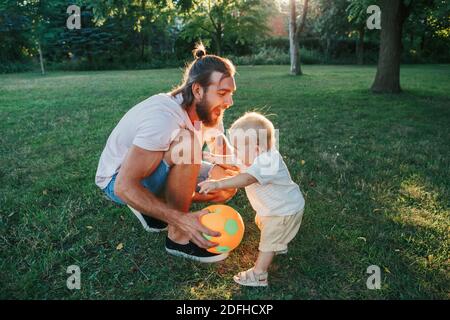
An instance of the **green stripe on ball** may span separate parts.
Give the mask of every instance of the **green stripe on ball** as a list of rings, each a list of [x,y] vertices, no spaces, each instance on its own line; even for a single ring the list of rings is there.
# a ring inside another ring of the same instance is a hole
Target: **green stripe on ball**
[[[218,252],[224,253],[229,251],[231,249],[227,246],[217,246],[216,249]]]
[[[238,223],[233,219],[228,219],[225,224],[225,226],[224,228],[227,233],[232,236],[238,232]]]

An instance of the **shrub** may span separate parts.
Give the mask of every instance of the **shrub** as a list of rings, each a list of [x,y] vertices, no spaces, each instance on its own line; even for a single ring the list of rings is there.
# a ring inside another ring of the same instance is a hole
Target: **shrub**
[[[236,65],[285,65],[290,64],[289,50],[282,50],[277,48],[271,47],[263,47],[256,53],[251,55],[241,56],[228,56]],[[321,57],[319,51],[309,50],[301,47],[300,52],[300,57],[301,63],[308,64],[316,64],[321,63]]]
[[[5,61],[1,61],[0,64],[0,73],[12,73],[30,71],[34,70],[37,66],[36,66],[31,62],[16,61],[16,62]]]

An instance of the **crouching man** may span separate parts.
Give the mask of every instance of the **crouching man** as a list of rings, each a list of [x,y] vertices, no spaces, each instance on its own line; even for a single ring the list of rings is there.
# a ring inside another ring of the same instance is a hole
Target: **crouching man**
[[[208,212],[203,211],[188,213],[192,201],[226,202],[237,193],[235,189],[218,191],[209,195],[199,194],[197,184],[209,177],[218,179],[235,173],[220,166],[201,161],[202,153],[202,146],[206,143],[214,153],[232,153],[223,134],[223,119],[224,111],[233,105],[232,95],[236,89],[234,77],[235,68],[229,60],[213,55],[206,55],[204,47],[200,43],[194,51],[195,60],[186,68],[183,83],[170,93],[163,93],[152,96],[133,107],[123,116],[110,135],[100,158],[96,176],[96,183],[112,201],[129,207],[147,231],[159,232],[168,229],[165,247],[167,253],[203,262],[217,262],[226,258],[227,254],[214,254],[205,250],[216,245],[203,237],[202,233],[212,236],[220,235],[200,224],[200,217]]]

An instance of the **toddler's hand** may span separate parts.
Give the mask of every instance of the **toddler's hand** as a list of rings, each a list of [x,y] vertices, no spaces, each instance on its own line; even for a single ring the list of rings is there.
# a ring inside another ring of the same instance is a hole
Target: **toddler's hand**
[[[217,189],[218,189],[218,182],[213,180],[207,180],[199,183],[198,185],[200,188],[199,194],[200,193],[208,193]]]

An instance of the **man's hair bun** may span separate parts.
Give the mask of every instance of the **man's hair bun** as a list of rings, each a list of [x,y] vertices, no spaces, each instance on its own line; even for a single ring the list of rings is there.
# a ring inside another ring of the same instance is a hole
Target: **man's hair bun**
[[[194,58],[199,59],[206,55],[206,50],[202,42],[198,42],[200,43],[197,43],[193,51]]]

